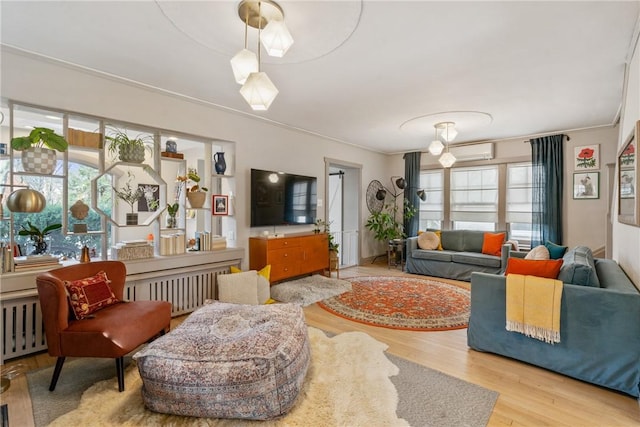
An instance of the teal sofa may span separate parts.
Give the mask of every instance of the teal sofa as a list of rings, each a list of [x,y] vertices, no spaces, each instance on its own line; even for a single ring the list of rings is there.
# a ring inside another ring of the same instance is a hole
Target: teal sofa
[[[501,251],[501,256],[483,254],[482,249],[485,232],[474,230],[441,230],[441,243],[444,250],[426,250],[418,248],[418,237],[411,237],[407,239],[406,271],[410,273],[466,281],[470,281],[472,272],[500,273],[504,271],[510,252],[511,244],[503,244]]]
[[[565,254],[564,262],[559,278],[564,282],[561,306],[561,342],[553,345],[506,330],[505,301],[506,277],[498,274],[474,273],[471,278],[471,310],[467,337],[469,347],[479,351],[495,353],[535,365],[581,380],[626,393],[636,397],[640,396],[640,293],[615,261],[604,259],[593,259],[588,248],[578,247]]]

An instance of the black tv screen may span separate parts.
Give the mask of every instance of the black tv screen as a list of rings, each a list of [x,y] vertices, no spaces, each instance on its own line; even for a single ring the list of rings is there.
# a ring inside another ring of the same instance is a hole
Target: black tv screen
[[[251,227],[265,226],[311,224],[316,221],[317,209],[317,179],[313,177],[270,171],[251,169]]]

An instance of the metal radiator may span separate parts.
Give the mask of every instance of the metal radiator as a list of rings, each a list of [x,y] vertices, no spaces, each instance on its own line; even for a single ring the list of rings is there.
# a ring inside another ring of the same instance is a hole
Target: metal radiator
[[[228,266],[217,270],[188,271],[170,275],[163,275],[159,277],[146,277],[127,282],[124,293],[125,300],[160,300],[172,302],[172,316],[177,316],[191,312],[205,304],[206,300],[212,300],[216,298],[216,275],[229,273]]]
[[[8,359],[40,351],[47,349],[39,301],[37,296],[23,297],[6,301],[2,300],[2,320],[1,324],[2,336],[2,346],[1,363]]]
[[[125,285],[124,296],[125,300],[164,300],[172,303],[172,316],[178,316],[189,313],[205,304],[206,300],[212,300],[216,298],[216,279],[219,274],[225,274],[229,273],[229,267],[225,266],[213,269],[209,267],[195,272],[192,268],[175,269],[173,274],[166,275],[166,271],[161,275],[145,274],[133,276]],[[2,310],[2,315],[0,327],[2,334],[2,351],[0,359],[0,363],[13,358],[45,350],[47,349],[41,311],[37,294],[34,290],[33,296],[26,296],[13,299],[3,299],[0,303]]]

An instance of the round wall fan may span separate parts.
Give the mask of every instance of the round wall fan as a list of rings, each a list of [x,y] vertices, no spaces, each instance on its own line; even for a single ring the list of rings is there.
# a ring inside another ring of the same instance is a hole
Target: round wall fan
[[[368,186],[366,193],[366,200],[368,209],[372,213],[379,213],[382,209],[384,205],[384,197],[380,198],[380,190],[384,190],[384,187],[381,182],[377,180],[372,180]]]

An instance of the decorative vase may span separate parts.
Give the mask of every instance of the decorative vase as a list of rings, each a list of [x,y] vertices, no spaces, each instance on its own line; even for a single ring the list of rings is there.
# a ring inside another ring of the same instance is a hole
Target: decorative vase
[[[138,225],[138,213],[127,213],[126,216],[126,225]]]
[[[41,147],[31,147],[21,152],[22,165],[25,172],[52,175],[54,171],[57,163],[57,159],[55,150]]]
[[[44,238],[36,238],[33,240],[34,246],[34,248],[30,255],[42,255],[46,253],[48,247],[48,243],[46,242]]]
[[[176,228],[177,224],[177,220],[176,216],[168,215],[167,218],[167,228]]]
[[[171,153],[177,153],[177,142],[173,140],[168,140],[167,139],[165,148],[166,152]]]
[[[123,145],[118,148],[119,156],[120,161],[124,162],[133,163],[142,163],[145,159],[145,150],[144,146],[136,145]]]
[[[224,156],[225,152],[218,152],[214,154],[214,160],[215,162],[214,167],[217,174],[222,175],[226,170],[226,162]]]
[[[192,208],[202,208],[206,200],[206,192],[202,191],[195,191],[193,192],[188,192],[187,194],[187,198]]]

